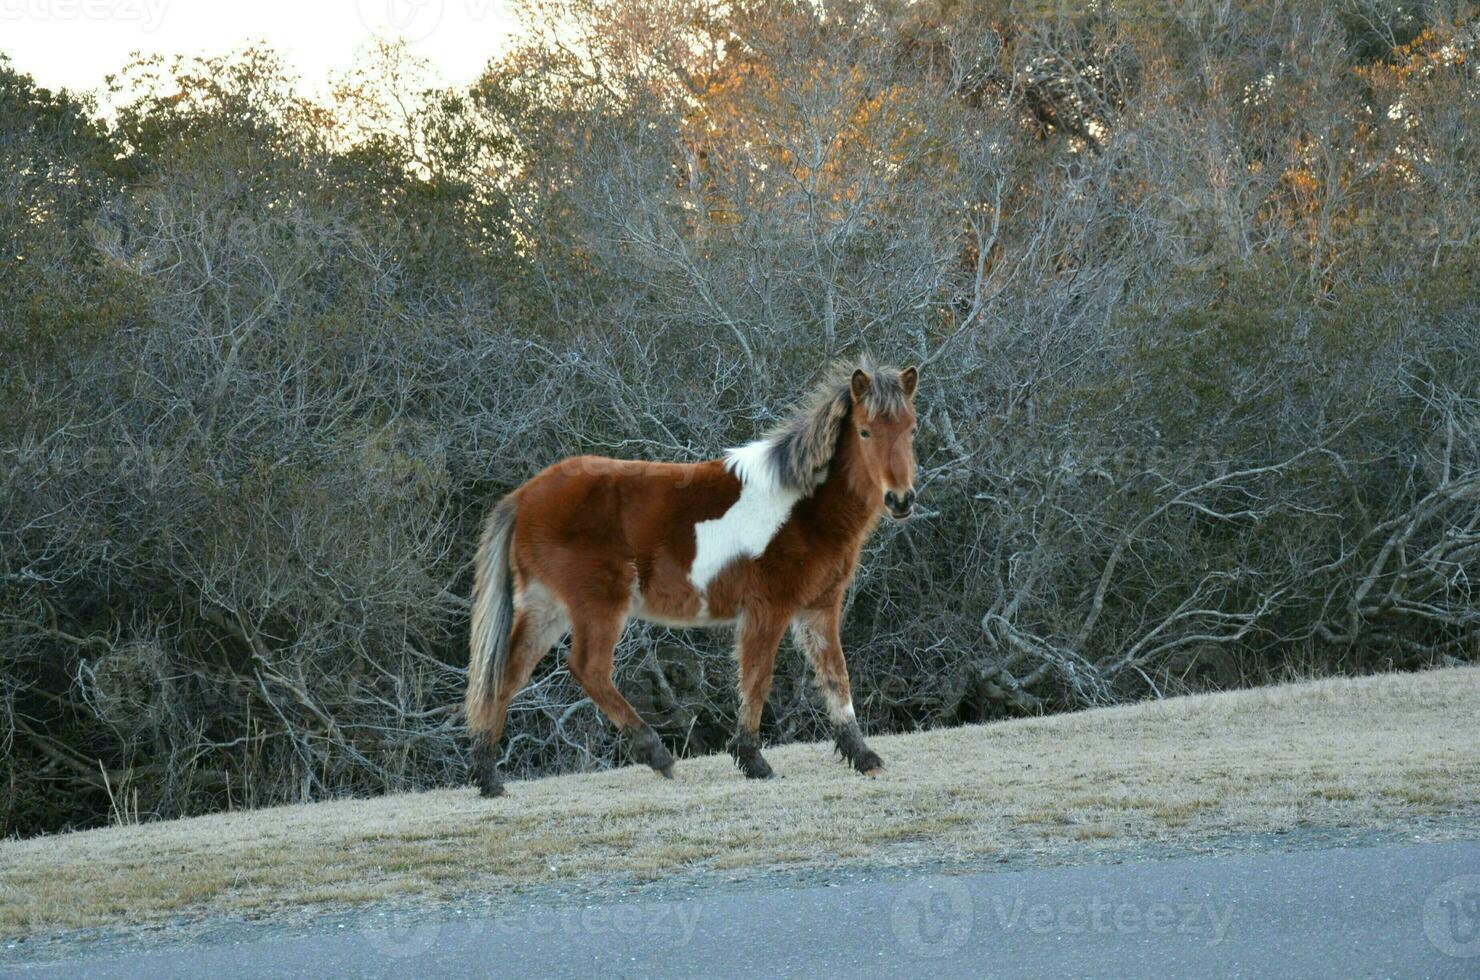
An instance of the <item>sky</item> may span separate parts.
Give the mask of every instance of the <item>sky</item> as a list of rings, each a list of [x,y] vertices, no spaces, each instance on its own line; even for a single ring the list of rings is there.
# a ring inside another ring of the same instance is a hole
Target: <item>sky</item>
[[[357,51],[377,38],[403,38],[450,83],[466,83],[475,79],[489,59],[503,48],[516,25],[514,0],[0,0],[0,50],[11,58],[14,67],[48,88],[94,89],[126,63],[132,52],[202,55],[221,54],[263,39],[280,52],[311,86],[326,81],[331,73],[350,67]]]

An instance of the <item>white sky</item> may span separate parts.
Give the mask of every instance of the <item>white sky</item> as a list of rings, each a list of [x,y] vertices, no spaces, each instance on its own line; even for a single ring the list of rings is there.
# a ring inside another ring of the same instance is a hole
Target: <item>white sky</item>
[[[357,51],[376,37],[402,37],[450,83],[466,83],[476,78],[488,60],[502,49],[517,23],[512,0],[53,0],[0,0],[0,50],[10,57],[14,67],[46,87],[91,90],[124,65],[132,52],[198,55],[221,54],[264,39],[312,86],[323,83],[331,72],[349,68]]]

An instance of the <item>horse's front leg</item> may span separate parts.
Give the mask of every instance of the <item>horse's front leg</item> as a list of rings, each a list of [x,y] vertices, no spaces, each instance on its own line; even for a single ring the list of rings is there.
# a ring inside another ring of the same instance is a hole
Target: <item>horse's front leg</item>
[[[796,617],[792,625],[794,638],[811,662],[817,682],[825,697],[833,726],[837,749],[844,759],[865,775],[876,776],[883,768],[882,759],[866,745],[854,711],[846,662],[840,639],[841,595],[821,608],[805,610]]]
[[[769,610],[746,611],[741,623],[737,648],[740,710],[736,734],[727,747],[747,779],[771,779],[775,774],[760,752],[759,728],[765,702],[772,684],[777,649],[786,624],[786,617],[773,615]]]

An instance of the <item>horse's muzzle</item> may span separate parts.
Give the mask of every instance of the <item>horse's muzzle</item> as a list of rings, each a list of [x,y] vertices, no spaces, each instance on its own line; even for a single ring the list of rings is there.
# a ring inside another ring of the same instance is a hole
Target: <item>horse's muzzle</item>
[[[902,495],[897,494],[892,490],[885,493],[884,502],[891,517],[897,520],[903,520],[909,517],[912,512],[916,497],[914,489],[909,489]]]

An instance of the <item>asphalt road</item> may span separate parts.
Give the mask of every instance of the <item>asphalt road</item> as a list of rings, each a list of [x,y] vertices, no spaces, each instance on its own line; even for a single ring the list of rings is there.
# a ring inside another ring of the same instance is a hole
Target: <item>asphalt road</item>
[[[536,977],[760,976],[1107,977],[1480,977],[1480,841],[1208,856],[1119,865],[895,879],[831,886],[712,888],[681,899],[511,906],[498,915],[396,921],[373,913],[284,932],[254,930],[232,940],[139,950],[111,949],[99,956],[0,967],[0,974],[24,977],[354,977],[423,976]]]

